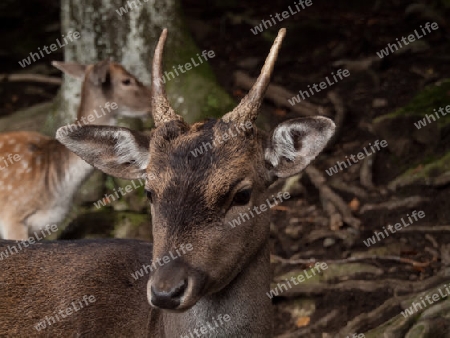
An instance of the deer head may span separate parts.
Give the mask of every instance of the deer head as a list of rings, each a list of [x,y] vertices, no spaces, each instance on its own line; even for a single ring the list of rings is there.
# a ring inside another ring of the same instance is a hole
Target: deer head
[[[59,69],[69,76],[83,80],[81,92],[81,100],[78,112],[77,120],[81,121],[90,115],[94,116],[93,112],[94,108],[97,112],[94,123],[97,125],[113,125],[118,116],[144,117],[149,115],[151,108],[151,91],[121,65],[108,60],[104,60],[95,64],[87,65],[76,63],[70,63],[53,61],[52,65]]]
[[[152,112],[156,128],[148,135],[124,128],[101,126],[86,126],[66,135],[57,131],[57,139],[89,163],[108,174],[127,179],[133,179],[144,176],[158,178],[146,180],[146,190],[151,206],[154,242],[153,257],[155,261],[187,243],[192,244],[193,250],[153,271],[148,282],[147,296],[151,306],[173,310],[185,310],[195,305],[201,297],[217,293],[233,281],[269,242],[269,212],[262,212],[239,226],[232,228],[230,223],[244,213],[264,203],[268,197],[267,187],[279,177],[288,177],[301,171],[318,155],[334,132],[334,122],[324,117],[294,119],[280,124],[268,134],[255,127],[254,122],[277,57],[286,29],[281,29],[272,47],[256,83],[236,108],[221,119],[213,119],[189,125],[171,109],[161,80],[162,72],[162,54],[167,32],[163,31],[155,51],[152,73]],[[210,143],[210,148],[203,154],[195,153],[196,149],[204,147]]]

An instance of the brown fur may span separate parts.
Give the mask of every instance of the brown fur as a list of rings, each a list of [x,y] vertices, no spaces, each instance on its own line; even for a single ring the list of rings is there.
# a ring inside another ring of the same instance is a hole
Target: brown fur
[[[13,254],[1,261],[0,286],[2,297],[0,304],[0,337],[149,337],[146,333],[152,310],[145,298],[146,278],[134,279],[131,274],[142,268],[142,264],[150,264],[152,245],[139,241],[101,240],[38,243]],[[77,302],[87,295],[95,296],[95,301],[82,308]],[[73,308],[72,301],[79,308],[64,319],[60,314],[57,319],[58,311]],[[4,251],[16,242],[0,240],[0,252]],[[39,331],[34,327],[42,320],[46,321],[46,327]],[[64,269],[54,263],[54,259],[64,265]],[[115,290],[107,294],[101,290]],[[51,315],[55,319],[55,323],[50,319]],[[90,252],[91,256],[86,256],[86,252]]]
[[[28,239],[28,233],[38,230],[51,223],[57,223],[62,221],[70,207],[73,196],[81,184],[89,175],[93,169],[82,160],[57,141],[35,132],[21,131],[0,134],[0,160],[10,154],[17,154],[21,156],[21,160],[10,164],[0,172],[0,187],[3,192],[0,196],[0,235],[7,239]],[[80,106],[78,110],[78,122],[80,126],[90,123],[88,116],[95,117],[93,124],[104,125],[113,124],[118,114],[133,113],[145,116],[150,112],[151,107],[150,90],[124,69],[121,65],[107,61],[103,61],[93,65],[86,66],[74,64],[55,63],[55,66],[72,75],[85,78],[82,85]],[[108,104],[116,103],[118,108],[109,112],[104,106]],[[124,86],[123,81],[130,81],[129,85]],[[105,115],[100,109],[104,108]]]
[[[251,91],[250,111],[228,115],[226,120],[208,120],[190,127],[179,117],[173,116],[162,86],[153,86],[153,114],[158,125],[149,135],[123,128],[99,126],[85,126],[68,134],[59,128],[56,139],[94,166],[113,176],[132,179],[146,175],[146,188],[151,201],[152,222],[154,241],[152,253],[135,242],[123,241],[122,248],[109,242],[99,243],[95,249],[86,246],[88,242],[79,240],[71,247],[61,242],[34,248],[40,256],[26,253],[30,260],[18,262],[8,272],[11,277],[0,276],[0,293],[5,294],[16,285],[1,283],[1,278],[23,281],[24,265],[28,267],[41,283],[48,280],[61,281],[62,287],[54,294],[46,291],[46,312],[56,308],[70,299],[77,299],[87,292],[97,293],[100,301],[77,317],[71,317],[46,332],[50,335],[66,327],[65,335],[89,333],[95,336],[124,336],[169,338],[189,336],[189,332],[220,316],[228,315],[232,319],[208,334],[209,337],[270,337],[272,330],[272,310],[271,301],[267,294],[270,284],[269,211],[259,213],[234,227],[230,225],[243,213],[265,204],[268,197],[267,187],[278,177],[283,177],[302,170],[319,153],[333,133],[334,123],[323,117],[293,120],[281,124],[269,134],[261,133],[251,122],[255,116],[254,107],[259,106],[285,30],[281,30],[276,45],[271,51],[255,90]],[[143,283],[129,284],[129,272],[143,262],[159,262],[183,246],[191,245],[192,249],[158,267],[150,273],[145,291]],[[19,332],[22,327],[30,327],[35,319],[23,318],[14,298],[4,306],[17,321],[9,320],[8,332]],[[153,63],[153,84],[160,79],[162,49],[167,33],[164,29],[155,52],[157,62]],[[42,253],[46,250],[59,256],[51,259],[54,269],[40,268]],[[250,120],[250,127],[224,142],[230,130],[245,122],[247,116]],[[30,297],[22,297],[24,304],[34,314],[40,309]],[[83,251],[83,256],[79,263],[65,257],[77,257]],[[63,264],[68,264],[71,275],[64,271]],[[156,310],[150,311],[144,299]],[[32,282],[26,279],[25,288]],[[204,147],[203,155],[197,152]],[[125,309],[123,316],[118,308]],[[80,268],[76,271],[71,264]],[[38,297],[42,303],[43,294]],[[205,146],[209,141],[212,147]]]
[[[77,157],[57,141],[35,132],[12,132],[0,134],[0,155],[5,156],[9,154],[19,154],[21,159],[0,171],[0,184],[2,188],[0,213],[1,220],[9,222],[21,227],[20,233],[27,233],[25,226],[26,220],[36,210],[44,209],[56,199],[60,197],[58,187],[59,183],[63,178],[71,157]],[[59,166],[51,165],[58,162]]]

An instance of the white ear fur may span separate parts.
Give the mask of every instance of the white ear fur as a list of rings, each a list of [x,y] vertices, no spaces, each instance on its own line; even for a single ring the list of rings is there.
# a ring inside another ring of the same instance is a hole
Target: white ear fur
[[[135,142],[135,139],[129,137],[121,132],[116,132],[113,137],[118,140],[115,146],[115,150],[118,162],[121,163],[127,163],[134,162],[136,167],[141,170],[145,170],[149,163],[149,153],[148,144],[146,148],[142,148],[139,144]]]
[[[150,160],[149,151],[149,145],[151,136],[137,131],[133,131],[126,128],[105,126],[86,125],[81,127],[74,125],[59,128],[56,134],[56,138],[69,149],[93,166],[106,173],[113,176],[126,179],[134,179],[141,178],[145,173]]]
[[[331,137],[334,133],[335,127],[333,121],[327,118],[318,116],[319,117],[294,119],[282,123],[275,128],[270,135],[268,145],[265,151],[265,160],[270,163],[272,167],[271,171],[278,177],[287,177],[295,174],[301,171],[322,151]]]

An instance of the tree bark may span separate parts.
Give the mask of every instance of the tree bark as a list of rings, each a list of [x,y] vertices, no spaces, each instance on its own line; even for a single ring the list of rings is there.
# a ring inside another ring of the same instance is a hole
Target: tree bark
[[[186,28],[178,0],[62,0],[62,32],[66,37],[69,32],[79,32],[80,38],[65,45],[65,62],[93,63],[105,59],[111,59],[122,64],[145,84],[150,84],[151,62],[156,43],[163,28],[167,27],[169,34],[165,52],[165,70],[171,71],[173,66],[185,65],[200,52]],[[206,61],[200,65],[168,81],[166,85],[169,98],[175,110],[190,123],[207,117],[217,117],[232,108],[234,102],[224,90],[218,85],[210,67]],[[53,117],[53,128],[76,119],[76,111],[79,102],[80,82],[65,75],[61,92],[60,107]]]

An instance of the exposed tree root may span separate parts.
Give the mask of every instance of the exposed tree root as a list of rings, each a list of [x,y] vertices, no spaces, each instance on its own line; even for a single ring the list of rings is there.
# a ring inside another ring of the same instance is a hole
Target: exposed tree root
[[[60,78],[54,77],[50,77],[45,75],[37,74],[0,74],[0,81],[15,82],[30,82],[43,83],[55,85],[61,85],[62,83],[62,79]]]
[[[282,263],[291,264],[314,264],[318,262],[324,262],[328,264],[342,264],[358,262],[370,260],[377,260],[392,261],[412,265],[413,267],[422,268],[428,267],[431,263],[435,261],[435,257],[431,261],[425,262],[420,262],[410,259],[397,256],[386,256],[368,255],[356,257],[351,257],[343,259],[335,260],[321,260],[312,258],[310,259],[297,259],[293,260],[289,259],[284,259],[280,257],[272,255],[273,259]]]
[[[313,184],[319,191],[322,201],[327,201],[331,202],[335,206],[342,216],[342,220],[354,228],[359,229],[361,221],[353,216],[351,210],[343,199],[339,196],[326,184],[326,180],[324,176],[321,172],[312,165],[309,165],[305,170],[305,172],[308,176]]]
[[[272,101],[277,105],[281,107],[287,108],[295,112],[300,115],[305,116],[314,116],[319,114],[322,115],[330,116],[330,112],[324,107],[320,106],[304,101],[299,102],[293,106],[287,101],[296,95],[296,94],[289,91],[283,87],[279,86],[280,85],[269,84],[265,95],[268,99]],[[256,80],[256,79],[249,76],[242,71],[238,71],[234,73],[234,79],[236,86],[240,87],[244,89],[248,90],[252,87]]]

